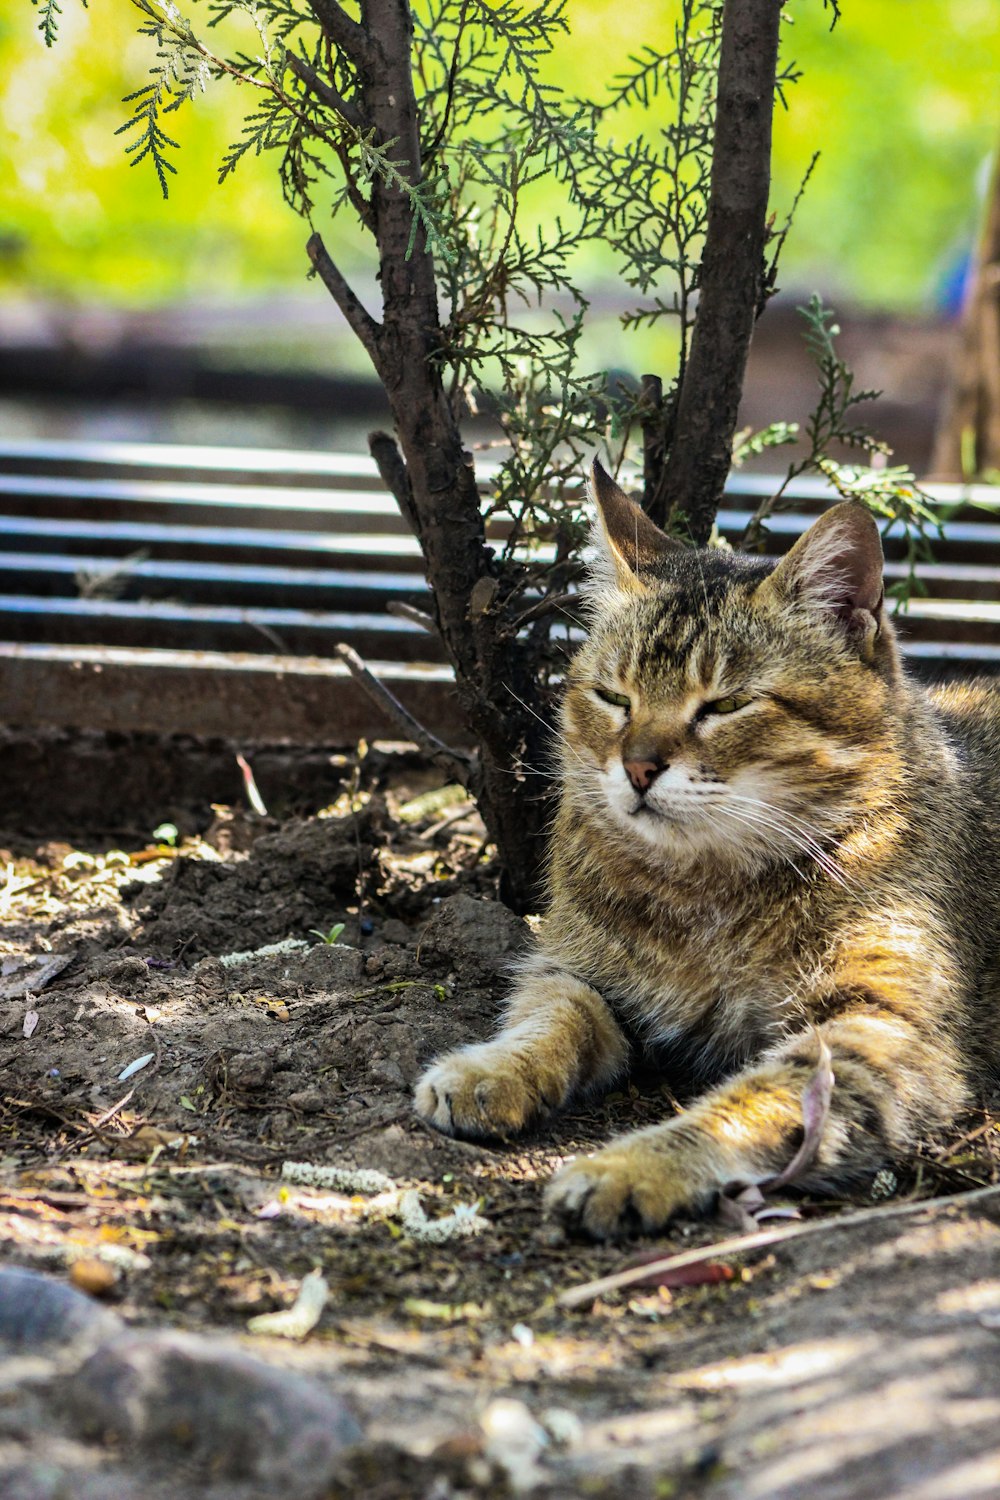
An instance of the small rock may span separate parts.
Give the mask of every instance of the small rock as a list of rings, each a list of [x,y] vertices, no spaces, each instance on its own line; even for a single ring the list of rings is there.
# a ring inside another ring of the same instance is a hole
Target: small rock
[[[541,1415],[542,1424],[555,1442],[564,1447],[570,1447],[579,1443],[584,1433],[583,1423],[577,1414],[567,1408],[552,1407],[545,1410]]]
[[[382,924],[381,935],[386,943],[401,945],[409,942],[412,935],[405,923],[395,918],[389,918]]]
[[[406,1087],[406,1080],[399,1063],[393,1058],[373,1060],[369,1068],[370,1075],[375,1079],[395,1087],[402,1088]]]
[[[127,992],[133,989],[148,985],[151,976],[149,967],[143,958],[133,956],[119,959],[105,966],[101,972],[100,977],[107,982],[111,982]]]
[[[82,1292],[50,1277],[27,1269],[6,1267],[0,1270],[0,1347],[12,1352],[42,1352],[80,1343],[93,1346],[117,1334],[124,1327],[115,1315],[99,1307]]]
[[[273,1062],[271,1056],[266,1053],[235,1053],[227,1061],[225,1073],[226,1083],[229,1089],[240,1092],[250,1092],[262,1090],[269,1086],[273,1077]]]
[[[72,1262],[69,1273],[71,1282],[75,1288],[94,1297],[106,1296],[114,1290],[120,1277],[118,1271],[107,1262],[91,1256],[83,1256]]]
[[[215,1476],[250,1479],[289,1500],[325,1495],[338,1468],[343,1450],[361,1439],[361,1429],[343,1401],[310,1378],[282,1368],[274,1368],[218,1340],[173,1333],[137,1334],[122,1337],[97,1350],[66,1384],[64,1402],[82,1433],[107,1435],[145,1450],[161,1450],[173,1460],[182,1447]]]
[[[516,1491],[531,1490],[545,1478],[537,1460],[550,1442],[548,1434],[535,1420],[524,1403],[510,1398],[497,1398],[487,1407],[480,1420],[485,1440],[485,1455],[505,1471],[511,1487]]]
[[[306,1089],[288,1095],[285,1102],[290,1110],[308,1114],[321,1112],[326,1107],[326,1100],[322,1092],[317,1089]]]

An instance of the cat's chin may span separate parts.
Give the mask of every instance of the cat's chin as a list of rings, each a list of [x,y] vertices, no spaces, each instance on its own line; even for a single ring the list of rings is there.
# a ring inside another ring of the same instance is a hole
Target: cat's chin
[[[613,794],[606,798],[608,819],[636,852],[651,852],[676,864],[727,867],[746,873],[761,869],[769,863],[766,849],[757,839],[740,835],[740,830],[721,823],[705,797],[672,798],[669,804],[659,804]]]

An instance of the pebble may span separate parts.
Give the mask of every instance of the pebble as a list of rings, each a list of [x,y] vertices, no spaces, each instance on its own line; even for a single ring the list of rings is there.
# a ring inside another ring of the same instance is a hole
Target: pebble
[[[272,1367],[221,1340],[170,1332],[147,1334],[126,1334],[99,1348],[66,1383],[63,1396],[66,1409],[83,1435],[99,1435],[150,1453],[176,1454],[181,1448],[214,1476],[253,1481],[286,1500],[307,1500],[326,1494],[340,1466],[344,1450],[360,1441],[361,1429],[343,1401],[315,1381],[286,1369]]]
[[[480,1419],[484,1437],[486,1456],[505,1471],[510,1487],[516,1492],[528,1491],[539,1485],[545,1476],[537,1460],[549,1444],[550,1437],[534,1418],[525,1404],[512,1398],[499,1398],[490,1403]]]
[[[27,1269],[6,1267],[0,1270],[0,1349],[20,1353],[44,1353],[83,1343],[92,1346],[121,1332],[124,1326],[115,1315],[97,1305],[89,1296],[55,1279]]]
[[[317,1089],[306,1089],[290,1094],[287,1098],[286,1102],[289,1109],[307,1114],[320,1113],[326,1107],[326,1100],[323,1093]]]
[[[273,1060],[268,1054],[260,1052],[234,1053],[226,1062],[226,1083],[230,1089],[242,1092],[263,1090],[271,1083],[273,1075]]]

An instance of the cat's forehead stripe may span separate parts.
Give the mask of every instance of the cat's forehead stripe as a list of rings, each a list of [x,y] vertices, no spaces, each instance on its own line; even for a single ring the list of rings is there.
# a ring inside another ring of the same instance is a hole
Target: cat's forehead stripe
[[[713,646],[718,626],[724,618],[724,601],[731,590],[716,589],[708,598],[687,590],[664,592],[656,598],[656,612],[635,644],[634,658],[637,671],[683,670],[690,681],[712,679],[715,669]]]

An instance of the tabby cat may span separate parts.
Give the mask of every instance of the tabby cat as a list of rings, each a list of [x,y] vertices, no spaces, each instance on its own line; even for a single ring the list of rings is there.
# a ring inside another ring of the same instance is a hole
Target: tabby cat
[[[884,602],[879,529],[862,506],[841,503],[824,513],[779,564],[718,549],[694,551],[668,539],[595,463],[599,543],[589,638],[571,664],[562,714],[560,807],[551,844],[548,909],[537,950],[522,963],[500,1035],[439,1058],[417,1084],[418,1113],[443,1131],[466,1137],[509,1137],[578,1095],[621,1078],[635,1042],[655,1055],[668,1050],[702,1091],[682,1114],[566,1164],[547,1187],[547,1205],[572,1226],[603,1238],[635,1225],[656,1230],[678,1210],[705,1208],[724,1184],[758,1182],[784,1168],[803,1138],[802,1093],[815,1074],[824,1039],[836,1080],[817,1153],[801,1184],[813,1192],[849,1187],[953,1119],[996,1060],[1000,990],[1000,691],[984,681],[927,692],[908,681]]]

